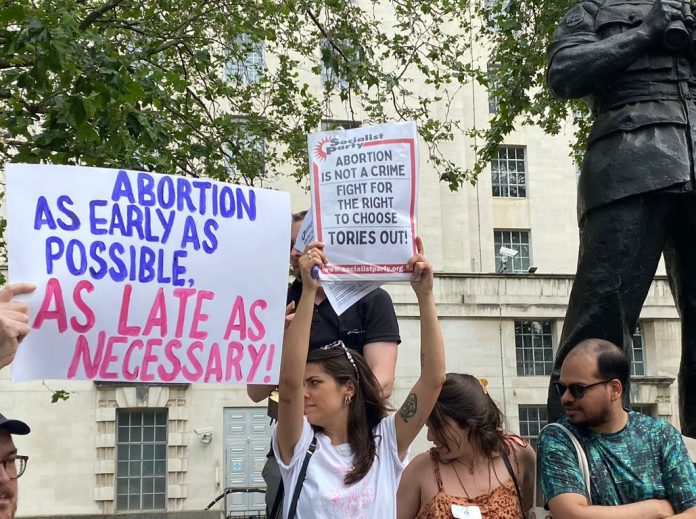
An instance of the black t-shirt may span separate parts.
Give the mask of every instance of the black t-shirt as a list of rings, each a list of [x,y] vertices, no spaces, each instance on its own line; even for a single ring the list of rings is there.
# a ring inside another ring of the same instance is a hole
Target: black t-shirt
[[[340,317],[335,313],[328,299],[324,299],[319,305],[315,305],[311,328],[309,350],[316,349],[340,339],[346,346],[355,350],[362,354],[364,345],[380,341],[394,342],[401,343],[398,324],[391,298],[385,290],[380,288],[368,294],[349,308]],[[302,290],[302,282],[297,278],[288,288],[287,303],[293,301],[298,304]]]

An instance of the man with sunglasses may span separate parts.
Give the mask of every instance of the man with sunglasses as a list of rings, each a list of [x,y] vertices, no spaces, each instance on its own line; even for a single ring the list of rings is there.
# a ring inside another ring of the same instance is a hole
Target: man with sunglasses
[[[545,502],[555,519],[635,519],[656,519],[668,517],[696,518],[696,470],[690,460],[680,434],[668,423],[623,408],[622,396],[630,374],[630,365],[625,353],[616,345],[600,339],[588,339],[577,344],[564,360],[558,381],[554,383],[565,414],[559,421],[578,439],[586,454],[590,471],[592,504],[587,503],[585,486],[575,449],[569,437],[558,427],[545,427],[540,434],[538,442],[538,471]]]
[[[18,479],[24,472],[28,460],[27,456],[18,455],[11,435],[27,435],[31,430],[24,422],[6,418],[0,413],[0,519],[14,519],[17,507]]]

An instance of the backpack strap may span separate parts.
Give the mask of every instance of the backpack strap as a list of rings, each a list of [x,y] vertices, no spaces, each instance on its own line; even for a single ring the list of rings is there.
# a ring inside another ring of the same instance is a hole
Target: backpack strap
[[[522,497],[518,481],[510,462],[507,453],[503,449],[503,460],[506,467],[513,481],[518,499],[523,515],[524,515],[524,510],[522,501]]]
[[[317,438],[314,436],[307,450],[295,487],[288,515],[288,519],[294,519],[298,502],[305,478],[308,464],[311,457],[315,451],[317,443]]]
[[[571,442],[574,447],[579,466],[586,489],[585,497],[586,497],[588,505],[592,505],[591,484],[589,461],[583,446],[573,432],[565,426],[556,422],[545,425],[544,429],[550,427],[556,427],[562,430]]]

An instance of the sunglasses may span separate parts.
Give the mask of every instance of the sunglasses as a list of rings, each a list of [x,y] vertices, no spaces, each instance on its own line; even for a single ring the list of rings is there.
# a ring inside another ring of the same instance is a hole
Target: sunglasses
[[[554,382],[553,385],[555,390],[559,396],[563,396],[566,391],[569,391],[571,395],[574,399],[582,399],[585,395],[587,389],[603,384],[606,384],[610,382],[615,379],[609,379],[586,385],[577,383],[566,385],[562,383],[558,382]]]
[[[341,348],[354,369],[356,376],[356,381],[360,382],[359,372],[356,364],[351,353],[342,341],[338,340],[324,346],[319,349],[324,350],[331,350],[337,348]]]

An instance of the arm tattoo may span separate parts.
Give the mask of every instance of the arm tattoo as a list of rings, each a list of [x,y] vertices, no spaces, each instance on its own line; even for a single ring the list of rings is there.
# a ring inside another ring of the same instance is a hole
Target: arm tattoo
[[[280,397],[280,401],[286,404],[290,404],[291,403],[291,399],[287,398]]]
[[[399,415],[405,423],[416,414],[417,410],[417,397],[414,393],[410,393],[406,399],[399,410]]]

